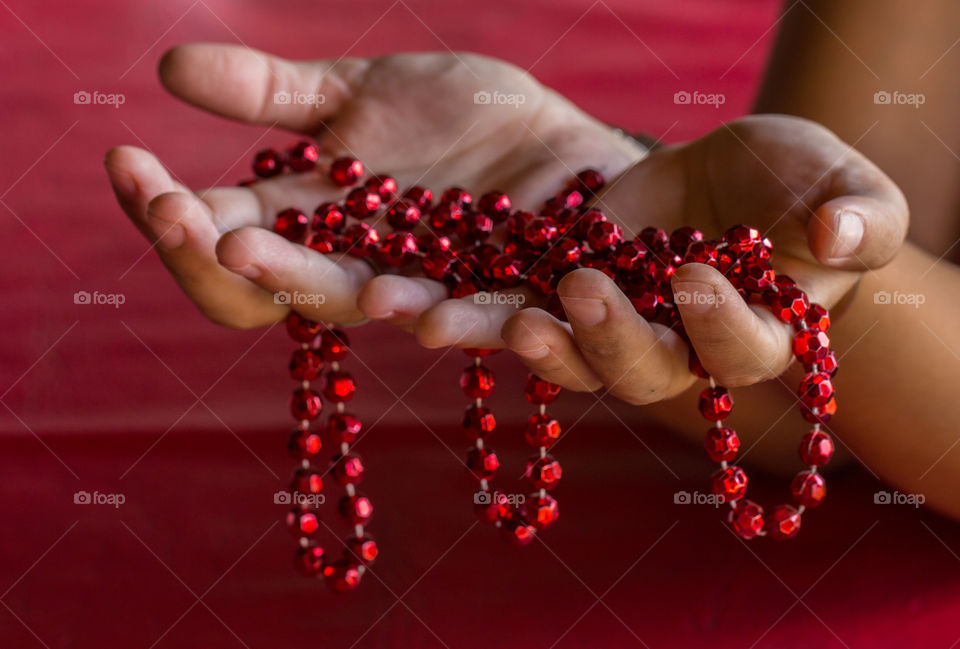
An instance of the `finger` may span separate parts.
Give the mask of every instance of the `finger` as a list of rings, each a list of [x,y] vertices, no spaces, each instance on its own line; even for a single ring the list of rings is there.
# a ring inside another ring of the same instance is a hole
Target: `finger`
[[[291,242],[276,234],[258,227],[246,227],[224,234],[216,245],[216,252],[219,262],[237,276],[249,280],[271,294],[271,301],[289,302],[289,306],[311,320],[346,323],[351,323],[364,319],[355,302],[362,285],[374,276],[373,268],[361,260],[346,256],[336,259]],[[276,297],[282,291],[289,293],[289,299]]]
[[[175,191],[188,191],[184,186],[174,180],[169,173],[156,157],[146,151],[130,146],[117,146],[106,153],[104,164],[118,201],[124,211],[143,232],[147,206],[152,199],[160,194]]]
[[[159,62],[160,80],[172,94],[193,105],[219,115],[244,122],[279,125],[283,128],[304,133],[317,133],[323,122],[333,116],[350,96],[367,65],[366,60],[345,58],[332,61],[293,62],[242,46],[197,43],[178,46],[168,51]],[[294,93],[315,97],[313,101],[297,102]]]
[[[862,270],[881,267],[890,261],[900,248],[906,236],[909,219],[907,203],[899,191],[887,178],[874,182],[873,194],[864,195],[846,195],[830,200],[816,209],[808,224],[808,242],[815,257],[824,265],[847,270]]]
[[[587,362],[612,394],[632,404],[639,405],[674,396],[693,383],[694,378],[688,369],[688,354],[686,345],[679,335],[660,325],[653,326],[637,314],[631,303],[609,277],[596,269],[579,269],[568,274],[560,281],[557,291],[571,325],[576,343]]]
[[[788,326],[780,322],[767,308],[747,304],[732,285],[720,272],[706,265],[691,263],[679,267],[672,280],[674,295],[685,329],[704,368],[720,383],[729,387],[748,385],[779,376],[792,360],[791,350],[792,334]]]
[[[219,264],[214,253],[219,235],[213,224],[210,207],[191,193],[169,192],[156,197],[148,204],[145,225],[161,259],[183,290],[198,306],[205,315],[218,324],[236,328],[250,328],[275,322],[287,315],[288,307],[275,303],[271,294],[253,283],[229,271]]]
[[[484,294],[505,296],[509,299],[482,301],[475,295],[457,299],[444,300],[423,312],[415,321],[413,331],[419,343],[428,348],[450,347],[496,349],[504,347],[504,342],[500,334],[503,324],[523,306],[532,303],[532,293],[526,289]]]
[[[380,320],[399,327],[409,328],[423,312],[448,298],[449,291],[441,282],[425,278],[390,275],[381,275],[374,278],[363,286],[357,298],[357,305],[364,316],[376,320]]]
[[[603,387],[603,382],[589,365],[574,342],[570,327],[545,311],[536,307],[522,310],[508,319],[501,330],[501,336],[508,348],[519,356],[526,366],[535,374],[542,379],[574,391],[595,391]]]

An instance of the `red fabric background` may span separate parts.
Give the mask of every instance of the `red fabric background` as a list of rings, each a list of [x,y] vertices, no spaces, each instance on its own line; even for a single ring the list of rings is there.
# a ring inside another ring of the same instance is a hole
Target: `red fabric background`
[[[393,331],[371,326],[355,333],[357,360],[351,364],[362,386],[355,408],[369,423],[382,416],[364,448],[378,514],[373,527],[385,553],[358,593],[340,599],[289,571],[292,540],[276,522],[282,513],[270,497],[286,480],[284,405],[289,385],[283,366],[289,344],[279,331],[230,332],[214,327],[195,312],[115,205],[100,163],[109,146],[126,142],[154,150],[188,185],[246,176],[244,152],[264,130],[226,123],[175,102],[155,82],[155,61],[173,43],[200,40],[238,42],[292,57],[371,55],[403,50],[468,49],[504,58],[525,67],[602,120],[677,140],[692,137],[747,111],[769,44],[777,3],[768,0],[443,2],[420,0],[389,2],[129,2],[41,3],[7,0],[0,9],[5,54],[0,63],[4,154],[0,159],[0,236],[4,242],[0,355],[0,476],[4,529],[0,546],[0,647],[22,647],[531,646],[950,647],[957,638],[957,531],[951,524],[907,507],[872,507],[874,480],[856,473],[833,479],[831,498],[795,543],[744,545],[726,531],[709,508],[673,505],[674,491],[702,489],[709,466],[695,451],[648,429],[627,433],[628,410],[598,406],[592,396],[564,396],[566,418],[593,409],[564,441],[563,518],[544,541],[522,551],[500,545],[492,530],[471,526],[469,481],[452,455],[463,446],[455,423],[462,398],[454,382],[463,356],[418,350]],[[519,367],[507,358],[496,358],[502,381],[495,404],[503,422],[520,422]],[[674,91],[725,92],[728,101],[720,109],[674,106]],[[124,493],[127,503],[119,508],[74,505],[71,494],[79,490]],[[79,90],[125,94],[123,107],[76,106],[71,98]],[[124,294],[121,308],[74,305],[77,290]],[[524,452],[505,424],[500,448],[507,466],[517,466]],[[756,494],[769,503],[779,492],[760,489]],[[274,133],[264,143],[282,145],[288,138]]]

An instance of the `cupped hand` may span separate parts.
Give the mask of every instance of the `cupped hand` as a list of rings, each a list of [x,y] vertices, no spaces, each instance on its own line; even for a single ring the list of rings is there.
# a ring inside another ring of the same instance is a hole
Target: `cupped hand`
[[[160,79],[172,94],[204,110],[242,122],[275,126],[315,138],[321,149],[320,171],[335,157],[349,154],[362,160],[370,171],[393,174],[402,188],[416,183],[436,189],[459,185],[478,191],[497,188],[509,192],[516,206],[534,207],[575,170],[589,166],[615,176],[642,157],[643,149],[590,117],[513,65],[474,54],[404,54],[372,59],[344,58],[295,63],[239,46],[191,44],[169,50],[160,63]],[[364,317],[357,307],[357,294],[374,273],[366,263],[353,258],[327,257],[272,233],[275,213],[293,205],[308,212],[322,202],[340,200],[344,195],[321,172],[278,176],[246,187],[223,186],[194,192],[175,181],[153,154],[124,145],[108,152],[105,164],[121,207],[151,242],[182,289],[213,322],[241,329],[269,324],[285,317],[290,308],[273,300],[276,291],[323,294],[323,304],[296,306],[301,314],[314,320],[350,323]],[[412,279],[403,300],[422,310],[444,297],[440,284]],[[388,319],[395,295],[380,301],[373,296],[365,304],[371,312]],[[510,102],[483,101],[497,93]],[[291,101],[275,100],[283,92]]]

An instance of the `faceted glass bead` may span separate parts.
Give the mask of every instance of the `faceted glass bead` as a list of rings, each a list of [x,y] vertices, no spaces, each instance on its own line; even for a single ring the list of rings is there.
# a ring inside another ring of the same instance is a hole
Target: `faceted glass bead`
[[[752,501],[748,500],[741,500],[733,507],[728,515],[728,522],[734,531],[741,537],[748,540],[753,538],[762,531],[764,526],[763,509],[759,505]]]
[[[756,245],[762,243],[763,240],[758,230],[744,225],[740,225],[732,228],[723,234],[723,240],[728,244],[728,248],[731,254],[736,257],[741,257],[750,253]]]
[[[378,175],[374,175],[363,184],[369,190],[375,192],[380,196],[382,202],[388,202],[395,199],[398,188],[397,182],[393,177]]]
[[[347,560],[340,560],[333,563],[328,563],[324,565],[322,572],[325,582],[329,587],[338,592],[346,592],[354,590],[359,586],[361,579],[361,575],[356,566],[352,565]]]
[[[799,385],[798,394],[803,404],[810,408],[824,406],[833,398],[834,388],[829,374],[824,372],[814,372],[806,375]]]
[[[343,443],[352,444],[358,437],[362,429],[362,422],[355,416],[348,413],[333,413],[328,420],[327,432],[331,439],[338,444]]]
[[[817,413],[813,413],[812,410],[804,406],[801,410],[801,414],[806,421],[813,423],[827,424],[830,420],[837,410],[837,403],[835,397],[824,405],[817,408]]]
[[[358,187],[349,192],[344,202],[344,208],[346,212],[355,218],[360,219],[365,219],[371,216],[380,208],[382,200],[378,192],[369,190],[365,187]]]
[[[316,208],[314,212],[312,226],[316,230],[329,230],[335,232],[341,232],[346,222],[346,215],[335,203],[325,202]]]
[[[535,528],[525,523],[518,517],[513,517],[503,520],[500,529],[501,536],[507,541],[513,545],[524,546],[528,545],[534,540],[535,532]]]
[[[349,340],[345,331],[339,328],[331,328],[322,330],[320,341],[320,351],[323,357],[327,362],[331,362],[343,360],[347,356],[349,349]]]
[[[461,240],[468,244],[475,243],[486,239],[492,233],[494,226],[494,220],[489,216],[480,212],[471,212],[464,214],[457,225],[457,233]]]
[[[289,454],[296,460],[311,459],[318,455],[322,448],[322,441],[319,435],[311,431],[298,428],[292,431],[287,446]]]
[[[794,287],[781,287],[779,291],[768,291],[762,295],[764,300],[778,319],[789,324],[796,324],[803,318],[810,306],[809,300],[804,292]]]
[[[654,280],[660,283],[669,283],[676,270],[682,263],[682,259],[671,250],[665,249],[652,257],[651,264],[654,276]]]
[[[543,457],[535,457],[528,460],[525,467],[525,476],[536,488],[550,490],[557,486],[562,476],[562,468],[559,462],[549,454]]]
[[[298,349],[293,352],[289,365],[289,369],[291,377],[296,380],[314,380],[321,372],[324,365],[322,357],[313,349]]]
[[[431,228],[438,233],[442,233],[453,234],[456,230],[458,224],[463,217],[464,213],[463,208],[456,204],[440,202],[431,210],[429,220]]]
[[[288,528],[293,535],[300,538],[305,538],[313,535],[319,527],[319,521],[315,513],[299,507],[295,507],[287,513],[286,522]]]
[[[559,231],[556,225],[552,219],[548,217],[538,217],[529,221],[524,228],[522,238],[526,245],[534,249],[545,249],[559,237]]]
[[[266,149],[258,152],[255,156],[253,166],[253,171],[256,176],[262,178],[267,178],[275,176],[282,173],[284,166],[282,156],[276,151],[272,149]]]
[[[572,239],[564,238],[558,241],[547,253],[547,260],[552,268],[559,271],[564,270],[571,269],[579,263],[582,256],[582,249],[578,242]]]
[[[748,479],[746,474],[739,466],[730,466],[714,473],[711,479],[711,488],[713,493],[724,498],[724,502],[729,502],[741,499],[746,492],[748,484]]]
[[[547,405],[553,403],[557,398],[561,390],[561,386],[543,380],[531,373],[528,376],[524,390],[524,394],[530,403],[536,405]]]
[[[378,232],[365,223],[354,223],[347,228],[343,235],[344,247],[344,252],[357,257],[368,257],[377,253],[380,239]]]
[[[703,234],[698,230],[689,226],[683,226],[672,233],[669,238],[669,248],[677,254],[683,256],[690,244],[696,241],[703,241]]]
[[[380,259],[387,265],[398,268],[403,266],[414,260],[419,252],[416,237],[412,234],[408,232],[392,232],[387,236],[381,249]]]
[[[480,398],[485,398],[492,394],[495,384],[495,380],[494,373],[488,368],[482,365],[470,365],[464,369],[460,379],[460,384],[466,396],[473,399]]]
[[[825,357],[829,351],[830,340],[825,332],[815,329],[806,329],[796,333],[793,342],[793,352],[795,356],[803,365],[808,366],[818,362]]]
[[[299,242],[303,240],[306,235],[309,221],[306,215],[301,211],[295,208],[288,208],[278,213],[276,219],[274,228],[276,233],[289,240],[295,242]]]
[[[411,201],[407,200],[400,200],[391,205],[386,214],[386,219],[390,226],[397,230],[411,230],[420,223],[421,211],[419,207]]]
[[[433,198],[432,190],[418,186],[413,186],[404,193],[403,198],[411,201],[414,203],[423,211],[429,210],[432,204]]]
[[[364,167],[360,161],[350,157],[340,157],[333,161],[330,168],[330,179],[337,187],[345,187],[353,185],[364,175]]]
[[[581,206],[585,199],[583,193],[578,189],[573,189],[569,188],[560,191],[555,197],[561,209],[566,210],[572,210]]]
[[[743,260],[741,271],[738,275],[739,282],[747,291],[759,293],[765,291],[774,284],[775,277],[775,273],[768,261],[761,259],[754,258]]]
[[[716,248],[712,243],[705,241],[695,241],[690,244],[684,256],[684,263],[700,263],[716,267],[718,263],[718,257]]]
[[[801,505],[807,508],[815,508],[820,504],[826,495],[826,488],[825,481],[820,474],[810,471],[804,471],[797,474],[792,483],[790,488],[794,501],[797,505]]]
[[[591,268],[602,272],[612,279],[616,279],[616,273],[615,268],[610,260],[604,258],[602,253],[591,253],[583,256],[582,262],[582,266],[586,268]]]
[[[834,445],[830,436],[822,431],[814,430],[805,434],[801,441],[799,448],[799,453],[801,460],[805,465],[812,466],[823,466],[829,461],[834,452]]]
[[[459,187],[452,187],[445,190],[440,197],[440,203],[450,203],[455,204],[461,207],[465,207],[472,204],[472,196],[465,190]]]
[[[324,485],[321,473],[312,468],[301,468],[296,469],[291,485],[291,491],[299,494],[310,495],[315,495],[322,492]]]
[[[327,373],[324,394],[330,401],[335,403],[344,402],[351,400],[356,390],[356,385],[354,379],[348,372],[342,371],[331,371]]]
[[[291,311],[287,318],[286,323],[288,334],[293,340],[303,343],[312,343],[320,332],[322,326],[302,316],[295,312]]]
[[[457,299],[475,294],[481,291],[477,283],[470,281],[459,281],[451,291],[451,297]]]
[[[352,496],[347,495],[341,498],[338,504],[338,512],[344,520],[353,525],[361,525],[365,524],[372,518],[373,512],[373,506],[371,501],[365,496],[359,494]]]
[[[588,232],[587,236],[587,240],[592,250],[597,253],[614,251],[623,241],[623,235],[622,230],[619,225],[608,221],[604,221],[593,225]]]
[[[453,265],[455,257],[453,253],[448,250],[434,249],[427,253],[421,260],[421,267],[427,277],[438,280],[442,280],[450,275]]]
[[[319,156],[319,149],[314,143],[307,141],[300,141],[288,149],[286,159],[292,170],[298,172],[306,172],[314,169]]]
[[[368,565],[374,562],[379,553],[378,546],[372,537],[366,536],[360,537],[352,536],[347,539],[347,560],[355,563]]]
[[[506,494],[499,492],[492,493],[488,491],[476,493],[474,499],[474,510],[481,521],[492,523],[502,519],[506,519],[511,517],[513,513],[513,506],[510,502]]]
[[[649,285],[643,284],[631,289],[628,296],[637,313],[647,320],[652,320],[656,318],[664,302],[663,296],[649,287]]]
[[[466,409],[463,419],[463,428],[467,435],[471,440],[475,440],[479,438],[486,439],[494,430],[496,426],[496,420],[491,410],[485,406],[470,405]]]
[[[801,516],[797,509],[789,505],[782,504],[777,506],[772,510],[768,524],[768,532],[773,539],[778,540],[787,540],[793,538],[799,532],[801,524]]]
[[[555,291],[555,285],[557,282],[557,276],[553,271],[550,266],[540,264],[527,276],[527,283],[535,290],[544,295],[552,295]]]
[[[499,288],[509,288],[517,285],[521,279],[521,261],[508,254],[500,254],[493,262],[490,268],[491,276]]]
[[[657,253],[665,249],[669,246],[669,237],[665,231],[654,227],[645,227],[639,234],[637,238],[646,248],[648,252]]]
[[[476,205],[476,210],[490,217],[496,224],[505,221],[509,215],[512,205],[511,201],[505,193],[497,191],[492,191],[481,196]]]
[[[431,231],[427,231],[418,236],[418,245],[421,252],[427,253],[434,250],[450,251],[452,247],[452,243],[449,237],[441,235],[439,236]]]
[[[562,432],[559,422],[555,419],[545,414],[535,414],[529,418],[527,427],[525,433],[525,437],[528,444],[537,447],[550,447],[558,440]]]
[[[530,494],[521,506],[520,511],[521,517],[529,524],[539,529],[544,529],[554,522],[558,516],[558,505],[556,500],[548,494],[541,497],[537,494]]]
[[[819,370],[827,373],[832,377],[836,374],[838,367],[838,361],[835,352],[831,349],[817,364]]]
[[[336,481],[341,485],[352,484],[358,484],[362,480],[364,473],[364,466],[361,457],[352,451],[344,455],[336,455],[332,460],[332,473]]]
[[[299,388],[293,392],[290,401],[290,407],[291,413],[295,419],[311,421],[317,417],[322,410],[321,396],[309,389]]]
[[[721,421],[727,418],[732,410],[733,404],[732,397],[727,389],[721,386],[711,388],[707,388],[701,392],[698,405],[700,411],[705,418],[710,421]]]
[[[577,173],[576,180],[577,184],[582,191],[591,195],[597,193],[605,184],[604,176],[598,171],[591,169],[586,169]]]
[[[647,254],[647,249],[643,244],[639,244],[635,242],[626,242],[619,247],[613,257],[613,262],[617,270],[625,274],[635,273],[641,271],[643,267],[643,263]]]
[[[306,246],[322,254],[329,254],[338,250],[340,246],[340,239],[337,234],[330,230],[317,230],[309,234],[307,238]]]
[[[713,427],[708,430],[705,438],[704,445],[712,461],[719,462],[731,462],[736,456],[740,447],[740,441],[736,432],[732,429],[724,427],[720,428]]]
[[[321,571],[324,564],[325,554],[323,548],[312,544],[307,546],[298,548],[295,557],[295,568],[304,575],[310,577],[317,576]]]
[[[499,467],[499,461],[497,455],[492,450],[473,447],[467,452],[467,468],[479,479],[489,479],[494,475]]]
[[[805,315],[804,319],[809,327],[818,329],[825,332],[829,330],[831,324],[829,314],[825,308],[818,304],[812,304]]]

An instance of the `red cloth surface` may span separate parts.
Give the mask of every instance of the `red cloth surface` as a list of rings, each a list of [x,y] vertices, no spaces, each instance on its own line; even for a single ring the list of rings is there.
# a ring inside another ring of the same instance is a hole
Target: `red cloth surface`
[[[523,551],[504,546],[470,512],[472,487],[455,456],[464,446],[456,423],[462,398],[455,383],[463,356],[418,350],[390,329],[372,326],[356,332],[353,369],[361,384],[355,410],[368,422],[379,420],[361,446],[371,473],[365,487],[378,507],[373,527],[384,554],[359,592],[339,598],[289,569],[294,542],[277,522],[283,513],[271,494],[285,484],[291,462],[284,456],[287,341],[280,331],[230,332],[207,323],[187,302],[115,204],[100,163],[108,147],[125,142],[151,149],[185,182],[197,187],[246,176],[247,149],[264,131],[208,117],[168,97],[154,78],[157,58],[169,45],[196,40],[239,42],[295,58],[452,48],[477,51],[514,61],[606,122],[680,141],[747,111],[771,40],[777,3],[770,0],[441,2],[131,2],[41,3],[7,0],[0,9],[5,54],[0,62],[4,154],[0,159],[0,235],[6,246],[0,282],[0,391],[0,500],[4,511],[0,576],[0,646],[5,647],[467,647],[835,647],[949,647],[960,635],[957,618],[958,532],[952,524],[907,507],[873,507],[874,480],[856,472],[832,480],[830,498],[793,544],[743,544],[725,530],[710,507],[673,505],[673,492],[702,490],[710,467],[699,453],[652,430],[628,432],[629,410],[596,406],[594,397],[566,395],[557,411],[569,420],[593,408],[563,442],[562,518],[544,540]],[[504,357],[492,361],[503,380],[494,403],[502,423],[499,447],[508,471],[525,457],[517,431],[524,413],[519,365]],[[675,106],[675,91],[724,92],[721,108]],[[125,94],[122,108],[74,105],[73,94],[82,90]],[[124,294],[120,308],[73,304],[80,290]],[[121,507],[73,504],[77,490],[125,495]],[[766,503],[783,493],[782,481],[759,477],[779,489],[755,492]],[[277,132],[263,144],[285,145],[288,138]]]

